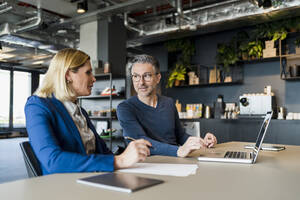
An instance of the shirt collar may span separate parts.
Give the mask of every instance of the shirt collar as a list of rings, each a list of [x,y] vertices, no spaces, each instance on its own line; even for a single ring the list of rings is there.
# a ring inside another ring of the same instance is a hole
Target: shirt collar
[[[76,104],[70,101],[64,101],[63,103],[66,108],[71,116],[75,116],[75,115],[80,113],[79,106],[76,102]]]

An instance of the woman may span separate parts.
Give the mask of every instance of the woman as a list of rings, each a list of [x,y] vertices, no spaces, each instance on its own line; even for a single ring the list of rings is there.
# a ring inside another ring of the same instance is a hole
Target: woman
[[[147,140],[138,140],[131,142],[121,155],[115,156],[109,151],[104,142],[98,135],[88,116],[86,111],[76,104],[78,96],[87,96],[91,94],[91,90],[96,78],[93,75],[89,56],[83,52],[75,49],[63,49],[56,54],[52,60],[43,82],[34,95],[29,97],[25,106],[26,126],[31,145],[41,165],[43,174],[74,172],[113,171],[120,168],[125,168],[131,166],[135,163],[144,160],[149,154],[148,146],[152,146]]]

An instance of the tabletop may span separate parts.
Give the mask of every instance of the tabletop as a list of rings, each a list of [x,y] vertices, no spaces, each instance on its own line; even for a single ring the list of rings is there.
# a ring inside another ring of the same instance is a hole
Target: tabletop
[[[185,177],[181,177],[141,174],[137,174],[138,176],[155,178],[164,180],[164,183],[132,193],[126,193],[109,190],[77,183],[76,179],[93,175],[97,173],[80,173],[56,174],[22,180],[0,184],[0,199],[45,200],[63,199],[64,200],[79,200],[87,199],[91,200],[108,199],[141,199],[145,200],[162,199],[175,200],[208,199],[212,200],[217,199],[262,199],[266,200],[299,199],[300,195],[299,183],[300,177],[300,146],[296,146],[286,145],[286,149],[282,151],[276,152],[260,151],[256,164],[219,163],[215,162],[198,162],[196,158],[199,152],[195,151],[190,155],[196,157],[183,158],[160,156],[152,156],[147,158],[146,162],[159,163],[172,163],[197,164],[198,168],[196,174]],[[235,142],[230,142],[217,145],[215,149],[222,149],[237,150],[250,143]]]

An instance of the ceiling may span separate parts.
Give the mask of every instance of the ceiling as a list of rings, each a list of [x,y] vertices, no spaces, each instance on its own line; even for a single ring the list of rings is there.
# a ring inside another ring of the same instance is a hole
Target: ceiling
[[[0,0],[0,65],[15,66],[27,67],[37,69],[42,69],[48,66],[50,60],[57,50],[67,47],[72,47],[77,48],[79,43],[79,25],[99,19],[107,18],[116,15],[124,19],[124,23],[128,31],[128,36],[127,47],[136,47],[141,45],[163,41],[174,38],[203,34],[241,27],[278,19],[300,15],[300,0],[272,0],[274,6],[267,8],[260,7],[254,3],[259,0],[88,0],[88,11],[82,15],[76,12],[77,4],[84,0]],[[282,4],[274,4],[282,1]]]

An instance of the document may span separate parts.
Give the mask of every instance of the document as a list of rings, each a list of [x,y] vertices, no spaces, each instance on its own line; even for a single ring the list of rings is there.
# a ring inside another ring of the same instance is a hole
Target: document
[[[198,165],[196,164],[175,164],[155,163],[136,163],[133,167],[125,169],[118,170],[119,172],[134,173],[151,174],[158,175],[162,175],[175,176],[184,177],[193,174],[195,174],[198,167]]]
[[[77,182],[106,189],[107,189],[130,193],[141,189],[163,183],[163,181],[161,180],[149,178],[140,177],[132,174],[114,173],[107,173],[105,174],[104,174],[78,179]]]

